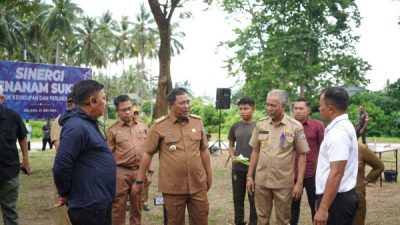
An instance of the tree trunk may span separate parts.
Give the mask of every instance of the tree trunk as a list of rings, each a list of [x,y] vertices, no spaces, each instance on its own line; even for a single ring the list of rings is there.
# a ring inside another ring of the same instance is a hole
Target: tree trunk
[[[159,60],[159,71],[158,88],[155,106],[152,118],[157,118],[164,115],[168,113],[168,107],[167,96],[170,90],[172,90],[172,83],[170,70],[171,54],[170,48],[171,46],[171,24],[170,22],[172,15],[180,0],[171,0],[171,4],[168,13],[163,5],[163,11],[161,8],[161,4],[156,0],[148,0],[153,16],[157,24],[159,31],[160,37]]]
[[[59,43],[57,38],[56,43],[56,65],[60,65],[59,58]]]
[[[155,106],[153,114],[153,119],[157,118],[168,113],[168,107],[167,96],[171,89],[172,91],[172,84],[170,68],[171,56],[170,48],[171,42],[170,32],[171,34],[170,24],[163,24],[162,28],[159,29],[161,42],[160,44],[159,57],[159,71],[158,88]]]

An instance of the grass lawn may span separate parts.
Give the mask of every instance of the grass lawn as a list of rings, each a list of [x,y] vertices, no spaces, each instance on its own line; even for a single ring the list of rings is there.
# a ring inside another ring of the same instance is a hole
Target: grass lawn
[[[30,154],[32,170],[31,176],[20,175],[20,191],[18,205],[21,225],[44,225],[53,224],[55,209],[53,208],[55,188],[53,184],[51,169],[53,163],[54,151],[50,150],[44,151],[35,151]],[[209,225],[224,225],[233,224],[233,208],[231,182],[231,175],[230,162],[226,168],[224,165],[228,155],[225,150],[221,155],[211,157],[214,177],[214,182],[212,187],[208,194],[210,205]],[[377,184],[367,188],[367,199],[368,205],[367,224],[372,225],[399,225],[400,218],[398,202],[400,202],[400,191],[398,183],[384,183],[382,188]],[[143,212],[143,224],[162,225],[162,207],[158,206],[152,206],[151,212]],[[307,225],[311,224],[310,214],[305,194],[303,195],[300,220],[299,225]],[[149,203],[152,203],[152,199],[156,196],[162,196],[157,191],[157,168],[154,177],[154,182],[150,190],[150,198]],[[275,215],[273,211],[272,220],[272,224],[275,224]],[[246,218],[248,218],[248,206],[246,206]],[[157,164],[157,156],[154,157]],[[3,224],[1,219],[0,224]],[[388,168],[392,167],[387,165]]]

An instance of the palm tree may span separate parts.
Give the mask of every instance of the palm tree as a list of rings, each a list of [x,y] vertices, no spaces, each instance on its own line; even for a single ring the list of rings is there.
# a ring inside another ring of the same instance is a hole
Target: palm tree
[[[187,35],[183,32],[178,31],[179,27],[179,24],[177,23],[173,23],[171,27],[171,54],[172,56],[179,55],[180,53],[184,48],[183,44],[178,40],[181,39],[182,39]]]
[[[78,19],[78,15],[83,12],[81,8],[79,8],[76,4],[71,2],[71,0],[52,0],[53,4],[50,8],[42,13],[45,17],[45,18],[42,24],[43,29],[47,35],[55,40],[56,46],[56,64],[60,64],[59,57],[60,50],[59,47],[60,41],[66,41],[67,39],[72,37],[73,33],[73,26],[77,23]]]
[[[134,48],[130,43],[131,35],[132,31],[131,33],[130,25],[133,23],[129,22],[129,21],[127,16],[123,16],[116,29],[117,32],[116,45],[114,52],[114,61],[118,61],[120,60],[122,61],[123,71],[123,75],[125,72],[124,63],[126,58],[129,58],[134,56],[138,54],[137,53]]]
[[[99,35],[100,28],[94,18],[86,16],[82,18],[81,26],[75,27],[76,33],[75,35],[77,43],[73,49],[73,51],[78,53],[77,56],[77,61],[76,59],[78,65],[83,64],[87,66],[105,67],[107,63],[107,59],[105,54],[101,47],[98,45]]]
[[[17,18],[17,13],[15,9],[10,9],[3,6],[0,9],[0,47],[4,48],[2,51],[6,59],[8,58],[12,59],[16,58],[23,59],[22,49],[24,49],[25,43],[25,37],[26,27],[24,23]]]
[[[143,70],[145,68],[144,63],[144,59],[146,56],[152,58],[157,57],[157,49],[158,45],[157,41],[158,37],[158,33],[155,22],[150,12],[146,10],[145,5],[141,3],[139,12],[136,16],[136,20],[134,24],[133,32],[132,37],[132,44],[134,45],[135,51],[139,53],[140,59],[140,64]]]

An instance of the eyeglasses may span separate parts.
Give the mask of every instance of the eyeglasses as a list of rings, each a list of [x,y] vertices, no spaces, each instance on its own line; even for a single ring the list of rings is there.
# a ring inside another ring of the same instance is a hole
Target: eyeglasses
[[[128,107],[126,108],[117,110],[120,112],[132,112],[132,107]]]

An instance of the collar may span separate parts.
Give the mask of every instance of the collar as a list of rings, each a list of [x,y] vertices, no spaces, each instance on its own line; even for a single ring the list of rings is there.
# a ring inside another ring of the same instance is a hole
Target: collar
[[[6,113],[5,112],[5,107],[2,106],[4,105],[0,105],[0,118],[8,119],[6,118],[8,118]]]
[[[334,127],[335,125],[341,121],[346,120],[348,120],[348,115],[349,114],[345,113],[341,115],[336,117],[334,120],[332,120],[326,128],[325,130],[328,131]]]
[[[279,125],[283,124],[284,125],[288,123],[288,119],[286,114],[284,114],[283,118],[281,119],[283,120],[281,120]],[[272,117],[268,117],[268,122],[269,124],[273,124],[273,122]]]
[[[304,122],[304,123],[301,124],[303,125],[309,125],[309,121],[310,117],[308,116]]]
[[[170,121],[174,124],[175,123],[179,123],[179,120],[178,119],[173,112],[170,112],[169,117]],[[185,122],[189,121],[189,117],[186,117]]]
[[[132,121],[134,122],[130,124],[123,122],[125,121],[119,120],[119,124],[118,124],[120,127],[125,126],[131,127],[137,124],[139,123],[135,120]]]

